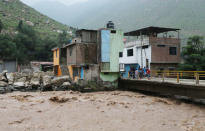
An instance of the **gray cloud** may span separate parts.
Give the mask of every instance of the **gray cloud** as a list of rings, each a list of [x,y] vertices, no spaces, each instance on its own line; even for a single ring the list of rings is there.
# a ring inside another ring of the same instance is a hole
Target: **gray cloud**
[[[85,2],[89,0],[20,0],[23,2],[31,6],[35,4],[40,2],[41,1],[57,1],[62,3],[66,5],[70,5],[75,4],[81,2]]]

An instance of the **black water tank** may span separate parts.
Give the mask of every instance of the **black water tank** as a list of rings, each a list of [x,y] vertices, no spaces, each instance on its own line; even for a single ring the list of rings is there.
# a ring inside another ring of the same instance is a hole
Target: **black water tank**
[[[112,29],[116,28],[114,27],[114,23],[112,21],[108,21],[107,26],[107,28]]]

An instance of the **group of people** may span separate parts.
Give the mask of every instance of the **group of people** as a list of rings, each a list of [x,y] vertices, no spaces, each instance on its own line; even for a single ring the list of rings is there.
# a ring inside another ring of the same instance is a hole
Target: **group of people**
[[[144,68],[146,67],[142,68],[139,67],[135,69],[133,67],[129,72],[129,77],[135,79],[141,79],[145,77],[147,77],[149,81],[150,79],[150,74],[151,72],[149,68]]]

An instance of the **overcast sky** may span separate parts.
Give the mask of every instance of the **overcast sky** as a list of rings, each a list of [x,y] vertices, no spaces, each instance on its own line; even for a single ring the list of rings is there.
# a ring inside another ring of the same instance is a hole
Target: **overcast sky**
[[[57,1],[67,5],[71,5],[79,2],[85,2],[89,0],[20,0],[23,2],[31,6],[41,1]]]

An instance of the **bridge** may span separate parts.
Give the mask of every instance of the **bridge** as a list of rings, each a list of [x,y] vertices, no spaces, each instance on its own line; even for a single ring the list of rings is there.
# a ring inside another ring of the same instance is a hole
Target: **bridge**
[[[139,80],[133,79],[120,79],[119,84],[119,88],[127,90],[129,90],[144,91],[156,93],[164,95],[172,95],[172,96],[176,95],[190,97],[190,98],[205,99],[205,80],[203,80],[205,76],[205,71],[157,71],[152,71],[151,75],[151,79],[149,80],[145,78]]]

